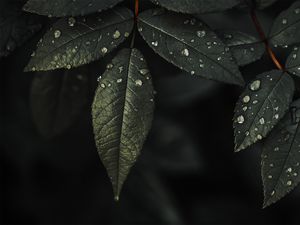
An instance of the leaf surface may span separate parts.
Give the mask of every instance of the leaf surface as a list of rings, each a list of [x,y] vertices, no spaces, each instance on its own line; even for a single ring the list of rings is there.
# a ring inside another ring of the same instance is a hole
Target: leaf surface
[[[90,63],[104,56],[114,49],[128,37],[133,27],[133,16],[130,10],[123,8],[117,8],[95,16],[82,17],[77,19],[71,18],[63,18],[57,21],[49,31],[45,35],[38,44],[36,52],[25,69],[25,71],[43,71],[61,68],[66,68],[68,69]]]
[[[6,10],[0,9],[0,58],[8,55],[25,42],[37,32],[41,29],[42,25],[39,20],[38,16],[28,15],[30,14],[20,12],[16,9],[12,7],[5,6]]]
[[[140,33],[152,49],[162,57],[176,66],[192,74],[199,75],[206,78],[233,84],[243,85],[244,82],[237,65],[232,58],[230,51],[211,29],[200,21],[192,17],[159,9],[155,10],[149,10],[141,14],[138,19],[138,25]]]
[[[298,47],[294,47],[293,51],[290,54],[287,59],[286,64],[285,66],[287,71],[293,74],[293,75],[300,76],[300,51]]]
[[[240,97],[236,105],[233,125],[234,129],[235,143],[235,150],[239,151],[251,145],[265,137],[285,114],[289,107],[294,93],[294,83],[292,78],[286,73],[278,70],[274,70],[259,75],[248,85]]]
[[[36,125],[38,130],[44,137],[49,138],[62,134],[66,130],[78,119],[83,109],[87,105],[89,90],[87,72],[84,68],[77,68],[79,69],[64,71],[61,70],[42,73],[38,73],[34,79],[31,88],[30,101],[33,119]]]
[[[185,13],[196,14],[215,12],[222,11],[232,8],[240,3],[240,1],[238,0],[152,0],[155,4],[159,5],[168,9],[172,11]]]
[[[280,13],[278,17],[275,20],[272,26],[271,31],[269,36],[271,40],[274,45],[279,45],[283,46],[298,43],[300,39],[300,1],[297,1],[291,5],[288,9]]]
[[[220,30],[217,32],[219,36],[223,41],[230,49],[232,54],[239,66],[243,66],[253,62],[260,59],[264,53],[265,51],[265,47],[263,43],[256,38],[243,32],[226,30]]]
[[[131,168],[136,161],[151,126],[154,106],[153,97],[153,88],[152,83],[145,59],[137,49],[122,49],[108,66],[99,83],[99,86],[96,92],[92,109],[95,139],[99,155],[107,171],[112,183],[115,199],[118,199],[123,184]]]
[[[264,187],[264,193],[265,197],[264,202],[264,208],[279,200],[286,195],[298,185],[300,181],[300,105],[300,101],[298,100],[291,105],[291,109],[274,129],[265,141],[262,156],[262,176]]]
[[[101,11],[106,9],[111,8],[123,0],[28,0],[26,4],[24,5],[23,10],[34,13],[51,17],[57,17],[74,16],[85,15]]]

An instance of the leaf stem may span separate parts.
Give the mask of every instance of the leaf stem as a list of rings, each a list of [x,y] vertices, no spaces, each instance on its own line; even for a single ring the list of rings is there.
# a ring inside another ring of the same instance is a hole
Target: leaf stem
[[[275,54],[269,45],[269,42],[265,34],[259,21],[255,12],[255,9],[252,9],[251,12],[251,17],[253,22],[260,37],[263,42],[264,42],[266,50],[268,53],[272,61],[279,70],[285,70],[283,65],[280,63]]]
[[[135,21],[137,19],[139,12],[139,0],[135,0]]]

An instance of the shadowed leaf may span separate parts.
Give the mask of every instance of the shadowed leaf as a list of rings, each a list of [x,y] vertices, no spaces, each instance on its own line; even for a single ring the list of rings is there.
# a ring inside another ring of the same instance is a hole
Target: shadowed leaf
[[[66,71],[55,71],[37,74],[32,83],[31,89],[30,100],[33,119],[36,125],[38,130],[44,137],[49,138],[59,135],[69,128],[80,115],[83,109],[87,104],[88,100],[89,88],[88,83],[87,70],[83,68],[78,68],[78,69]]]
[[[287,61],[286,62],[286,70],[294,75],[299,76],[300,76],[300,51],[298,47],[294,47],[293,51],[292,51],[288,57]]]
[[[26,4],[24,5],[23,10],[34,13],[51,17],[57,17],[74,16],[85,15],[101,11],[110,8],[114,6],[124,0],[28,0]]]
[[[291,5],[288,9],[280,13],[278,17],[276,18],[274,22],[269,36],[273,44],[283,46],[298,43],[300,39],[300,1],[296,1],[295,3]]]
[[[217,32],[222,41],[229,47],[232,54],[239,66],[243,66],[256,61],[260,59],[264,53],[265,51],[265,47],[263,43],[256,38],[250,35],[238,31],[220,30]]]
[[[173,11],[178,12],[194,14],[208,13],[213,12],[223,11],[232,8],[240,3],[240,1],[238,0],[152,0],[155,4],[159,5]]]

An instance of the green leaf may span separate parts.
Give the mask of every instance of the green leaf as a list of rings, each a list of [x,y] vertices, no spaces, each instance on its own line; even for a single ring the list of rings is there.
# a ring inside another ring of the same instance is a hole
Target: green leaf
[[[265,141],[262,156],[262,176],[264,187],[264,208],[276,202],[286,195],[298,185],[300,181],[300,105],[300,100],[296,100],[291,106],[291,109],[274,129]]]
[[[295,3],[291,5],[288,9],[280,13],[278,17],[275,20],[271,29],[270,35],[269,36],[271,40],[274,45],[279,45],[283,46],[298,43],[300,39],[300,1],[296,1]]]
[[[84,68],[77,68],[79,69],[64,71],[61,70],[42,73],[38,73],[35,77],[32,83],[30,96],[30,100],[33,120],[36,125],[38,130],[44,137],[49,138],[62,134],[66,130],[77,120],[86,104],[87,106],[89,91],[87,72]]]
[[[228,48],[225,45],[212,30],[200,21],[189,16],[166,11],[159,9],[154,10],[149,10],[141,14],[138,19],[138,25],[140,33],[152,49],[162,57],[176,66],[192,74],[199,75],[206,78],[233,84],[243,85],[244,82],[237,65],[233,60]]]
[[[274,70],[259,75],[248,85],[240,97],[236,105],[233,125],[235,138],[235,150],[239,151],[251,145],[265,137],[284,115],[288,108],[290,103],[291,103],[294,91],[294,83],[292,78],[286,73],[278,70]]]
[[[259,9],[263,9],[268,7],[275,3],[277,0],[256,0],[256,7]]]
[[[133,27],[133,16],[130,10],[123,8],[119,8],[105,12],[96,16],[83,17],[75,19],[73,18],[63,18],[57,21],[49,31],[45,35],[38,44],[36,52],[25,69],[25,71],[43,71],[61,68],[66,68],[68,69],[89,63],[102,57],[114,49],[128,37]]]
[[[293,51],[292,51],[288,57],[287,61],[286,62],[286,70],[294,75],[299,76],[300,76],[300,51],[298,47],[294,47]]]
[[[238,0],[152,0],[155,4],[159,5],[172,11],[186,13],[194,14],[198,14],[214,12],[223,11],[232,8],[240,3],[240,1]]]
[[[0,17],[0,58],[8,55],[18,47],[24,43],[38,31],[40,30],[42,26],[38,17],[24,13],[9,9],[2,12],[1,8]]]
[[[51,17],[57,17],[74,16],[85,15],[101,11],[106,9],[111,8],[124,0],[67,0],[28,0],[26,4],[24,5],[23,10],[34,13]]]
[[[116,201],[119,198],[120,192],[124,182],[131,168],[136,161],[151,126],[154,106],[153,97],[153,88],[151,79],[145,59],[137,49],[122,49],[108,66],[102,78],[99,82],[99,86],[96,93],[92,109],[95,139],[99,155],[106,169],[111,180]]]
[[[265,51],[265,47],[263,42],[252,36],[242,32],[237,31],[221,30],[217,31],[217,32],[219,36],[228,47],[229,47],[232,54],[239,66],[243,66],[253,62],[260,59],[264,53]]]

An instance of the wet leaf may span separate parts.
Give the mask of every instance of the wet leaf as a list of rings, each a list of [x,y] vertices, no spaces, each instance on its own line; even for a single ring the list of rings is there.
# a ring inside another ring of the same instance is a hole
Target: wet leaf
[[[238,0],[152,0],[155,4],[159,5],[168,9],[172,11],[185,13],[196,14],[197,14],[222,11],[232,8],[240,3],[240,1]]]
[[[138,25],[140,33],[152,49],[162,57],[176,66],[192,74],[199,75],[209,79],[235,84],[242,85],[244,82],[237,65],[232,59],[232,55],[223,43],[212,30],[200,21],[192,17],[171,12],[166,11],[159,9],[154,10],[149,10],[141,14],[138,19]]]
[[[57,17],[74,16],[85,15],[101,11],[106,9],[111,8],[123,0],[28,0],[26,4],[24,5],[23,10],[34,13],[51,17]]]
[[[38,44],[36,52],[31,59],[24,71],[43,71],[61,68],[66,68],[68,69],[89,63],[102,57],[114,49],[128,37],[133,27],[133,16],[130,10],[123,8],[117,8],[110,11],[107,11],[99,15],[79,18],[63,18],[57,21],[41,40]]]
[[[153,99],[153,88],[149,72],[145,60],[140,52],[136,49],[122,49],[108,66],[102,78],[99,82],[99,86],[96,92],[92,110],[95,139],[99,154],[111,180],[114,192],[115,198],[118,199],[123,184],[131,168],[135,162],[139,154],[151,126],[154,106]]]
[[[288,57],[288,58],[286,62],[286,70],[294,75],[299,76],[300,76],[300,51],[298,47],[295,47]]]
[[[252,36],[242,32],[236,31],[222,30],[220,30],[217,32],[219,36],[228,47],[229,47],[232,54],[239,66],[243,66],[253,62],[260,59],[264,53],[265,51],[265,47],[263,43],[263,42]]]
[[[279,45],[283,46],[298,43],[300,39],[300,1],[296,1],[295,3],[291,5],[288,9],[280,13],[278,17],[275,20],[271,29],[270,35],[269,35],[271,40],[274,45]]]
[[[37,74],[32,83],[30,97],[32,116],[38,130],[44,137],[49,138],[62,134],[65,131],[77,120],[88,101],[89,88],[88,83],[87,70],[83,68],[79,68],[74,70],[62,71],[63,70],[40,73]]]
[[[40,30],[42,26],[38,17],[25,13],[23,13],[13,9],[4,10],[0,9],[0,58],[8,55],[24,43],[38,31]]]
[[[294,83],[292,78],[286,73],[278,70],[274,70],[259,75],[248,85],[240,97],[236,105],[233,126],[234,126],[235,144],[235,150],[239,151],[247,147],[264,138],[272,129],[284,115],[288,108],[290,103],[291,103],[294,91]]]
[[[276,202],[286,195],[298,185],[300,181],[300,123],[300,100],[297,100],[292,104],[291,109],[274,129],[265,141],[262,156],[262,176],[264,187],[264,193],[265,197],[264,202],[264,208]]]

